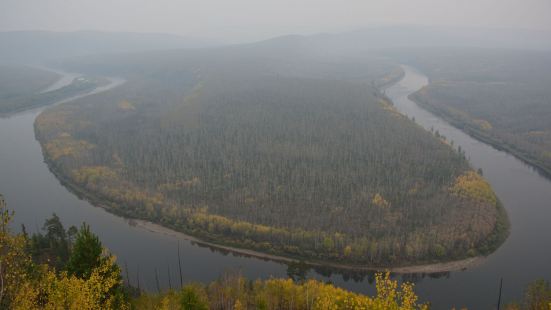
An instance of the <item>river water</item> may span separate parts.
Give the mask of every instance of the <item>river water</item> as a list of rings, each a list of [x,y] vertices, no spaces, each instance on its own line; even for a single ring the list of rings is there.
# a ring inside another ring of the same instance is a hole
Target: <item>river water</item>
[[[341,273],[331,270],[309,269],[228,253],[196,245],[189,241],[176,237],[148,231],[122,218],[115,216],[80,199],[63,187],[50,171],[44,162],[39,143],[35,139],[33,125],[35,118],[44,109],[39,109],[16,114],[0,120],[0,191],[5,197],[9,207],[16,212],[14,225],[25,224],[29,232],[37,231],[45,219],[54,212],[59,215],[65,225],[79,225],[85,221],[115,255],[124,270],[128,269],[131,283],[136,286],[139,280],[141,288],[156,291],[156,272],[161,288],[179,286],[178,258],[178,246],[181,254],[183,282],[196,281],[211,281],[228,271],[238,271],[250,278],[283,277],[289,275],[310,277],[332,282],[339,286],[359,292],[373,294],[373,274]],[[404,279],[416,282],[416,290],[423,301],[431,301],[434,309],[447,309],[466,306],[470,309],[492,309],[496,306],[500,278],[503,278],[503,301],[518,299],[527,283],[539,278],[551,279],[551,224],[551,182],[541,176],[533,169],[512,156],[491,147],[472,138],[421,108],[406,97],[428,83],[427,77],[412,68],[404,66],[406,74],[402,80],[386,90],[387,96],[392,99],[399,111],[415,119],[417,123],[428,129],[433,128],[464,149],[473,166],[482,170],[506,208],[512,224],[511,235],[503,245],[480,265],[463,271],[428,275],[397,275],[397,279]],[[104,91],[123,82],[119,80],[112,80],[112,85],[94,92]]]

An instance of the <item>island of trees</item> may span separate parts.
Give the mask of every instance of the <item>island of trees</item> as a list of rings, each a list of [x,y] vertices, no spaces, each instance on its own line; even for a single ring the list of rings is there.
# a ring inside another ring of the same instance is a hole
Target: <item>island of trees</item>
[[[507,236],[507,219],[502,207],[488,183],[470,167],[463,153],[395,111],[391,103],[376,87],[400,77],[400,69],[382,59],[327,60],[304,55],[304,46],[289,39],[255,45],[195,51],[178,51],[135,54],[122,57],[97,57],[70,65],[88,73],[124,75],[128,82],[117,89],[58,106],[41,114],[36,121],[36,133],[52,171],[73,190],[113,212],[127,217],[149,220],[212,242],[313,261],[328,261],[357,266],[393,266],[451,260],[491,253]]]

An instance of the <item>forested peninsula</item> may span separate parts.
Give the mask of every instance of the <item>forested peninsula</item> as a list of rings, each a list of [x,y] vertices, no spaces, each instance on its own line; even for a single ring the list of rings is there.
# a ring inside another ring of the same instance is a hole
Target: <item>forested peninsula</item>
[[[134,54],[119,58],[100,57],[69,65],[88,72],[123,75],[129,82],[113,90],[57,106],[42,113],[35,122],[36,134],[51,170],[71,189],[110,211],[126,217],[148,220],[210,242],[310,261],[339,263],[354,266],[388,267],[448,261],[488,254],[502,243],[508,232],[507,217],[498,199],[485,179],[471,168],[463,153],[437,134],[429,132],[396,111],[378,87],[400,77],[402,73],[398,67],[386,60],[372,58],[332,61],[304,55],[304,46],[286,39],[281,42],[264,42],[258,45],[205,50]],[[287,46],[283,51],[273,47],[282,44]]]

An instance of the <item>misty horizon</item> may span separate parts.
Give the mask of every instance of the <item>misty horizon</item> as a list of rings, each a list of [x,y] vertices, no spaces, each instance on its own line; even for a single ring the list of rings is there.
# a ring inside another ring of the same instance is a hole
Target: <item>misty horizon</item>
[[[290,34],[305,35],[354,31],[358,29],[384,27],[436,27],[474,29],[525,30],[551,32],[551,21],[547,16],[551,9],[551,2],[541,0],[519,1],[464,1],[460,3],[445,3],[433,0],[413,1],[396,0],[383,3],[367,3],[363,1],[350,1],[345,5],[336,1],[266,1],[261,3],[247,0],[234,1],[227,3],[215,0],[199,2],[182,2],[166,0],[156,2],[119,0],[106,3],[81,0],[68,3],[59,0],[43,1],[17,1],[10,0],[0,3],[0,31],[54,31],[58,32],[91,31],[136,33],[161,33],[208,40],[225,44],[249,42]]]

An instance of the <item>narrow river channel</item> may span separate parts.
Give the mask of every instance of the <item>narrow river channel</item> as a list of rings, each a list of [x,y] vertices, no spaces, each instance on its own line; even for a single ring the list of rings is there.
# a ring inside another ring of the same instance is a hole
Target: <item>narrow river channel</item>
[[[24,223],[30,233],[38,230],[45,219],[55,212],[67,226],[87,222],[104,243],[117,257],[123,269],[127,266],[132,284],[137,285],[139,268],[139,280],[142,288],[155,291],[155,271],[163,288],[168,286],[170,276],[172,286],[179,286],[177,251],[179,244],[184,281],[212,281],[226,271],[238,271],[250,278],[284,277],[290,274],[296,277],[306,276],[332,282],[341,287],[368,294],[374,294],[373,275],[320,269],[316,270],[233,254],[196,245],[189,241],[170,235],[152,232],[135,225],[125,219],[115,216],[80,199],[63,187],[50,171],[44,162],[40,146],[34,137],[33,122],[42,109],[38,109],[16,114],[0,120],[0,191],[5,197],[10,209],[15,211],[14,229]],[[514,157],[491,147],[472,138],[421,108],[406,97],[428,83],[427,77],[412,68],[404,66],[405,74],[403,79],[386,90],[387,96],[392,100],[399,111],[415,119],[417,123],[428,129],[433,128],[464,149],[473,166],[482,170],[506,208],[512,224],[511,235],[501,248],[487,258],[478,266],[462,271],[429,275],[396,275],[397,278],[416,282],[416,290],[423,301],[431,301],[434,309],[446,309],[465,306],[471,309],[493,309],[497,303],[499,280],[503,278],[503,301],[519,298],[526,284],[538,278],[551,279],[551,245],[548,240],[551,235],[551,182],[541,176],[533,169]],[[105,91],[120,84],[122,80],[112,80],[112,84],[95,92]]]

